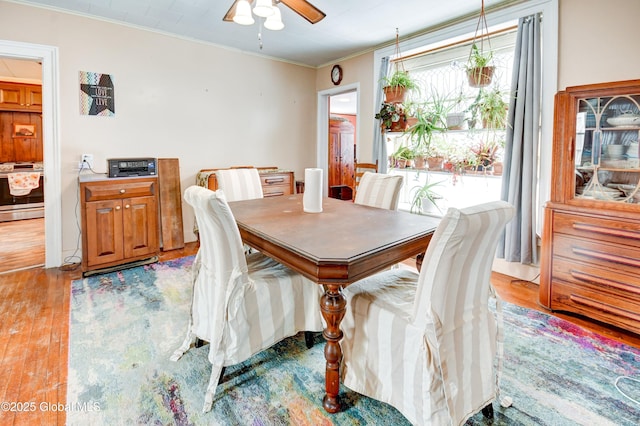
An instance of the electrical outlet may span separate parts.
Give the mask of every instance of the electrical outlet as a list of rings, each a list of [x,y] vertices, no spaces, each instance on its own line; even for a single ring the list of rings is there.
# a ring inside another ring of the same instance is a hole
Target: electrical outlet
[[[81,169],[86,168],[93,169],[94,162],[94,158],[93,154],[82,154],[82,158],[81,163],[79,167]]]

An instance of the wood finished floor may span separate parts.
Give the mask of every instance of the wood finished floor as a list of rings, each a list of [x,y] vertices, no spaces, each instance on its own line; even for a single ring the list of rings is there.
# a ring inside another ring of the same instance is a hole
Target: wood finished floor
[[[44,218],[38,218],[4,222],[0,222],[0,273],[15,270],[39,266],[45,265],[45,247]]]
[[[70,270],[34,268],[0,275],[0,310],[3,320],[0,324],[0,372],[3,379],[0,383],[0,402],[34,402],[37,410],[29,412],[14,412],[0,411],[0,425],[64,425],[66,417],[64,411],[40,410],[41,403],[46,408],[66,403],[67,369],[68,353],[70,284],[72,280],[81,278],[80,269]],[[491,279],[499,295],[508,302],[547,312],[538,305],[538,286],[532,283],[516,280],[505,275],[494,273]],[[627,344],[640,348],[640,336],[588,320],[568,315],[555,314],[576,324]],[[186,248],[161,253],[161,261],[194,254],[197,249],[195,243],[187,243]]]

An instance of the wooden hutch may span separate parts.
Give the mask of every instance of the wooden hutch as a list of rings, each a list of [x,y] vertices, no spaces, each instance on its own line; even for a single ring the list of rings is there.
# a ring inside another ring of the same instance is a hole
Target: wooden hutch
[[[551,200],[546,204],[541,264],[540,303],[552,310],[570,311],[640,334],[640,166],[638,142],[640,131],[640,80],[634,80],[570,87],[556,94],[555,103]]]

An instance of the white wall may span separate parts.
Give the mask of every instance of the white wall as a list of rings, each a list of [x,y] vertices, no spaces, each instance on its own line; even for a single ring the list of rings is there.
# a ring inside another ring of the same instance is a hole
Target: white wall
[[[235,165],[277,166],[293,170],[301,178],[305,167],[315,167],[316,70],[244,54],[214,46],[73,15],[0,1],[0,40],[4,40],[55,46],[59,48],[59,127],[61,152],[62,220],[62,249],[65,256],[75,251],[78,233],[76,214],[77,186],[77,164],[82,153],[94,154],[96,170],[105,172],[107,158],[146,156],[180,159],[182,190],[193,183],[199,169]],[[82,116],[79,112],[79,70],[112,74],[115,90],[115,117]],[[188,207],[184,209],[185,241],[194,241],[192,211]]]
[[[638,22],[640,18],[640,0],[560,0],[559,5],[560,12],[559,39],[559,59],[558,88],[563,89],[569,86],[634,79],[640,79],[640,55],[638,55]]]

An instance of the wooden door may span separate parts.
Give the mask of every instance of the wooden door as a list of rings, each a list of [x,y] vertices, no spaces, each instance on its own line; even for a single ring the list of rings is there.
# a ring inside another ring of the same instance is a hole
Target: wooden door
[[[328,183],[329,187],[343,185],[353,188],[354,184],[354,127],[348,120],[342,119],[329,119],[329,146]]]
[[[156,252],[159,246],[158,239],[157,214],[157,207],[155,197],[138,197],[122,200],[123,219],[124,253],[124,258],[130,258],[152,254]]]
[[[86,226],[83,232],[86,233],[87,249],[87,265],[91,266],[114,262],[123,259],[122,222],[122,200],[106,200],[86,203]]]

